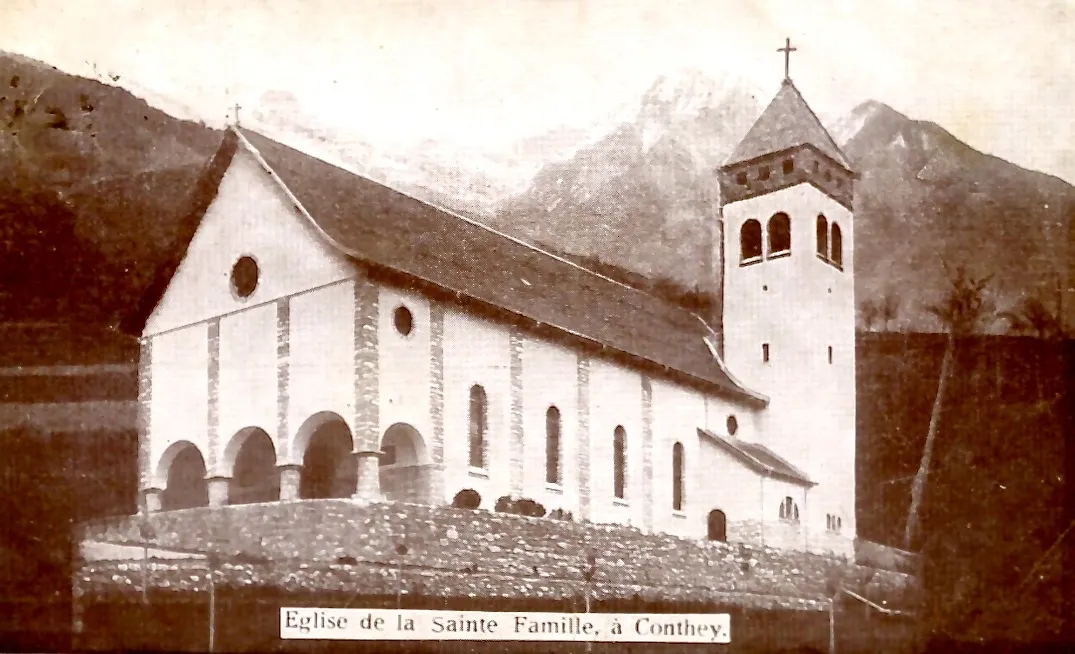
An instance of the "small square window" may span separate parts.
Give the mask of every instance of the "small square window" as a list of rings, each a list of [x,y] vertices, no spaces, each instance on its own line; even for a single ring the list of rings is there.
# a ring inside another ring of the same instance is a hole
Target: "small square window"
[[[737,173],[736,179],[737,183],[744,186],[748,185],[748,176],[745,171]]]
[[[769,179],[770,175],[770,170],[769,166],[763,166],[759,169],[758,176],[758,180],[765,180]]]
[[[794,161],[791,159],[785,159],[783,162],[783,172],[785,175],[790,174],[794,171]]]
[[[770,362],[770,347],[768,343],[762,343],[762,354],[764,362]]]

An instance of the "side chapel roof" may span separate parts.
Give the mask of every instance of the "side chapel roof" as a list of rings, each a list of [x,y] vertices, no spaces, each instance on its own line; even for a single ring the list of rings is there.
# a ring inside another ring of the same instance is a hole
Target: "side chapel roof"
[[[708,430],[699,428],[698,433],[700,437],[708,438],[746,466],[763,475],[781,479],[805,486],[817,485],[803,472],[765,446],[757,443],[726,439]]]
[[[768,403],[765,397],[747,389],[732,378],[710,345],[717,334],[696,315],[682,308],[615,281],[459,215],[333,165],[242,127],[229,131],[195,196],[194,212],[199,218],[208,208],[206,185],[217,187],[234,152],[235,136],[244,141],[333,246],[352,258],[391,271],[506,312],[627,357],[638,364],[661,370],[754,404]],[[147,301],[155,306],[179,262],[173,262],[155,288],[156,297]],[[192,237],[195,224],[184,229]]]
[[[785,79],[779,91],[750,129],[729,158],[725,161],[724,167],[803,145],[812,145],[850,172],[853,167],[790,79]]]

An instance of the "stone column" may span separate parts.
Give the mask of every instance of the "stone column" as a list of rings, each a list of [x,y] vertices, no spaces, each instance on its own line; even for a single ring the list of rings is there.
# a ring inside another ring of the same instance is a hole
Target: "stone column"
[[[210,507],[219,507],[226,506],[228,502],[228,494],[230,478],[224,477],[207,477],[209,504]]]
[[[380,486],[379,472],[381,451],[364,450],[355,453],[357,473],[357,481],[355,493],[352,499],[361,504],[383,501],[383,497]]]
[[[509,365],[510,387],[510,425],[509,438],[510,466],[509,470],[510,488],[512,494],[518,496],[523,492],[525,480],[524,462],[525,456],[525,447],[523,425],[523,363],[522,358],[524,345],[523,338],[517,327],[512,327],[510,333],[509,348],[510,354]]]
[[[654,515],[654,493],[653,482],[654,478],[653,465],[653,416],[652,383],[649,377],[644,375],[641,380],[642,402],[642,472],[643,530],[648,532],[653,529]]]
[[[579,484],[579,519],[584,520],[590,520],[591,472],[590,401],[590,360],[585,354],[579,353],[577,357],[577,407],[578,435],[577,440],[579,448],[577,458],[579,474],[578,480]]]
[[[296,464],[287,464],[278,466],[280,497],[280,501],[285,502],[298,500],[301,475],[301,466]]]
[[[160,512],[162,507],[162,498],[163,490],[155,488],[147,488],[142,491],[142,499],[143,505],[147,513]]]

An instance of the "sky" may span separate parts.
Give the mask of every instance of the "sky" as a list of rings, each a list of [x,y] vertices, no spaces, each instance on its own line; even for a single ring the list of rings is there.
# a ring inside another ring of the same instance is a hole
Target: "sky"
[[[391,144],[410,144],[428,139],[492,150],[559,127],[592,125],[640,97],[658,76],[690,68],[721,77],[734,76],[775,94],[783,74],[783,56],[776,51],[788,36],[799,50],[792,55],[791,76],[819,115],[835,118],[866,99],[880,100],[911,117],[935,121],[972,146],[1022,165],[1075,181],[1075,0],[806,0],[244,0],[99,0],[89,1],[5,0],[0,4],[0,49],[26,55],[79,75],[119,74],[119,85],[167,99],[210,124],[222,124],[234,104],[253,108],[267,90],[289,90],[308,114],[343,131]]]

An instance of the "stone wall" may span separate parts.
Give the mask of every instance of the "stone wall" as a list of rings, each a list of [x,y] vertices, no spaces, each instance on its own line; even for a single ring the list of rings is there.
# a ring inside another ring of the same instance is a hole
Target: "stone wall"
[[[594,592],[598,599],[642,597],[651,600],[718,600],[747,605],[821,610],[834,581],[892,606],[898,605],[912,580],[910,576],[865,568],[840,559],[718,542],[695,541],[642,532],[631,527],[570,522],[497,513],[386,502],[363,506],[344,500],[319,500],[176,511],[154,514],[149,518],[159,546],[215,552],[226,562],[216,573],[222,584],[265,585],[308,591],[361,588],[374,592],[394,587],[394,570],[401,562],[395,548],[404,543],[409,551],[401,560],[410,580],[421,581],[423,593],[467,597],[570,597],[578,594],[588,552],[598,556]],[[136,593],[140,583],[139,564],[133,563],[86,563],[76,575],[76,592],[96,594],[123,589]],[[121,518],[82,525],[81,539],[138,543],[136,518]],[[200,588],[205,584],[204,563],[176,564],[153,569],[153,585]],[[254,557],[263,563],[242,563]]]

